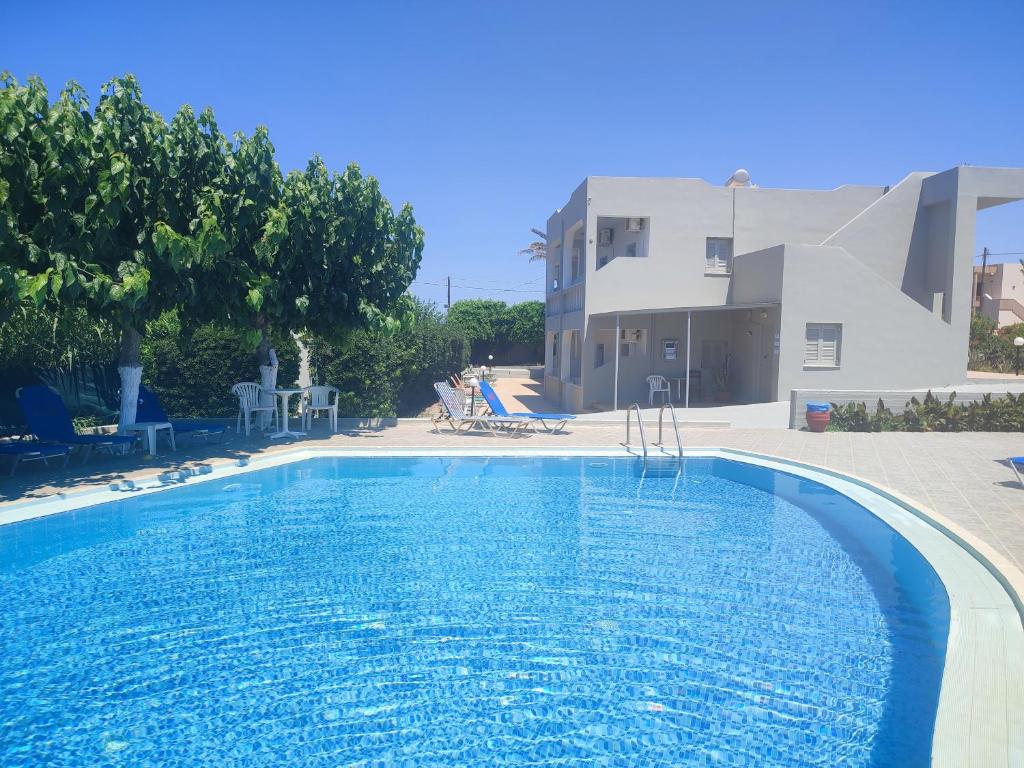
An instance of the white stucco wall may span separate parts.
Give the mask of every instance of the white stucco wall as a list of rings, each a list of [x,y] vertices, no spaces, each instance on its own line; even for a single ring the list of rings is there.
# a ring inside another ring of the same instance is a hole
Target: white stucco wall
[[[727,335],[735,362],[736,394],[739,399],[787,398],[791,388],[914,388],[959,383],[965,375],[967,335],[971,309],[975,211],[1024,197],[1024,170],[959,167],[940,173],[914,172],[894,187],[847,186],[821,191],[718,187],[698,179],[588,177],[548,222],[548,237],[553,253],[561,248],[559,296],[564,295],[571,266],[571,235],[582,231],[585,245],[583,309],[548,317],[548,331],[583,331],[582,389],[568,398],[559,384],[561,404],[611,402],[614,312],[622,314],[622,327],[648,327],[647,356],[620,361],[620,404],[647,397],[644,378],[652,372],[671,374],[672,362],[657,359],[662,337],[675,338],[681,314],[659,314],[659,310],[693,309],[695,351],[704,333]],[[807,322],[843,323],[842,363],[837,370],[807,369],[802,363]],[[733,238],[733,275],[705,274],[706,242],[709,237]],[[598,224],[616,227],[611,262],[597,269]],[[642,235],[621,231],[624,218],[644,218],[647,223]],[[621,258],[627,239],[641,240],[644,258]],[[744,315],[742,308],[714,317],[709,308],[771,304]],[[762,351],[778,331],[781,351],[767,360]],[[595,345],[604,340],[606,366],[594,368]],[[565,353],[559,376],[568,379],[568,357]]]

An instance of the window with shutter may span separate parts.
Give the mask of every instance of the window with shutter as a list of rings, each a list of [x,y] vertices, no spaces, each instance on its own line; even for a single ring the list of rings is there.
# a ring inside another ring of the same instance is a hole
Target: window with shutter
[[[806,327],[805,350],[805,366],[832,367],[839,367],[841,356],[841,324],[808,323]]]

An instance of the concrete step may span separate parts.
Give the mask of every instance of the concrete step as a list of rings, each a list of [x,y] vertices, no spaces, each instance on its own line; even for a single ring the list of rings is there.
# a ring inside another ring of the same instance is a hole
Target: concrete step
[[[513,378],[517,379],[542,378],[543,366],[496,366],[488,370],[497,378]],[[540,377],[535,372],[539,370],[541,373]]]

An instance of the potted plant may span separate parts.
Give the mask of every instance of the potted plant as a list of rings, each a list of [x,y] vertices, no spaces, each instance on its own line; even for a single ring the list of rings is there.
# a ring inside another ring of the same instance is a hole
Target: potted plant
[[[713,380],[715,388],[715,401],[724,403],[732,401],[731,382],[731,366],[730,355],[726,354],[725,358],[722,364],[713,370]]]

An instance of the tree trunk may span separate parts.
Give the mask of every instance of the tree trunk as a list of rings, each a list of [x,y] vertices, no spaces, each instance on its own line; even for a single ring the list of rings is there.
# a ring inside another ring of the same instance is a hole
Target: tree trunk
[[[257,357],[259,361],[259,367],[261,378],[261,384],[265,390],[273,390],[277,388],[278,358],[269,338],[267,330],[263,327],[261,339],[257,348]],[[263,393],[261,397],[261,405],[272,406],[274,402],[274,395]],[[267,412],[259,412],[261,427],[266,427],[266,423],[269,416]]]
[[[121,386],[120,408],[118,426],[118,431],[123,434],[126,426],[135,424],[142,371],[140,356],[141,335],[135,328],[127,327],[122,330],[118,364]]]

